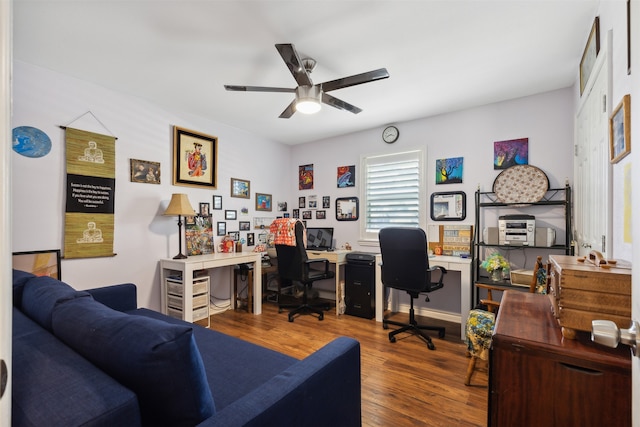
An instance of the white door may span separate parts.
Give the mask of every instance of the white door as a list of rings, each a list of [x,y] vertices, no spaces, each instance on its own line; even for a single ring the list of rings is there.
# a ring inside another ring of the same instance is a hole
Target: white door
[[[610,217],[610,184],[611,176],[608,153],[608,106],[607,95],[608,82],[607,51],[603,48],[599,55],[582,98],[582,104],[578,111],[576,122],[576,144],[574,168],[574,215],[575,219],[574,238],[577,243],[577,255],[587,255],[591,249],[610,255],[608,226],[611,222]]]

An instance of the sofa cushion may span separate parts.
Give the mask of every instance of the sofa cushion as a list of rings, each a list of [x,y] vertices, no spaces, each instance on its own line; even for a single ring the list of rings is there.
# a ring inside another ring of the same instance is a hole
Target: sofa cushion
[[[47,330],[51,331],[51,317],[54,307],[60,302],[79,297],[91,297],[87,292],[78,292],[66,283],[60,281],[47,276],[40,277],[34,277],[26,281],[24,285],[22,297],[22,311]]]
[[[13,269],[13,305],[17,307],[21,307],[22,303],[22,298],[23,288],[25,283],[32,278],[36,277],[34,274],[27,272],[19,270]]]
[[[135,426],[141,423],[138,401],[135,393],[106,374],[14,307],[13,312],[12,374],[12,426]]]
[[[137,394],[140,404],[142,420],[145,425],[193,425],[215,414],[214,400],[209,388],[203,363],[190,326],[173,325],[163,321],[115,311],[92,299],[78,298],[57,305],[54,310],[52,320],[54,334],[83,356]]]

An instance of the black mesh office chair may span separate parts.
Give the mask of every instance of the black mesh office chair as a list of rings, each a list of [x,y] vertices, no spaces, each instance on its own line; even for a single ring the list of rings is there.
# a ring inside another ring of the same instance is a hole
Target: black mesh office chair
[[[429,349],[434,350],[435,346],[425,330],[437,331],[439,338],[443,338],[445,334],[445,328],[418,324],[415,318],[414,305],[413,301],[422,293],[428,293],[443,287],[443,278],[447,272],[445,268],[440,266],[430,267],[427,251],[426,233],[421,228],[404,228],[390,227],[379,230],[379,239],[382,258],[382,281],[385,287],[393,288],[405,291],[411,296],[410,302],[409,323],[405,323],[389,320],[386,316],[383,321],[383,328],[387,330],[389,324],[401,327],[389,333],[389,340],[395,343],[397,334],[404,332],[410,332],[418,335],[425,340]],[[432,281],[432,275],[437,269],[439,273],[439,278],[437,282]],[[427,295],[426,301],[430,301]]]
[[[279,304],[279,312],[286,308],[292,308],[288,315],[289,322],[293,322],[295,314],[309,314],[313,313],[317,314],[319,320],[323,320],[324,316],[323,310],[330,310],[330,303],[314,304],[309,304],[308,299],[308,290],[312,287],[312,283],[317,280],[333,278],[335,274],[329,270],[329,261],[326,259],[308,259],[304,242],[305,227],[299,220],[295,225],[295,234],[296,246],[276,244],[278,270],[281,281],[284,283],[299,281],[303,286],[302,304]]]

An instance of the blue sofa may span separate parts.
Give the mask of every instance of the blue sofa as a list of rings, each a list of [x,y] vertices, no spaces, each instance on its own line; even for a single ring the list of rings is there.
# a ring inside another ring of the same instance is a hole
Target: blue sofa
[[[337,338],[303,360],[299,360],[227,335],[154,312],[137,306],[135,284],[124,284],[78,292],[62,281],[13,270],[13,299],[12,425],[17,426],[314,426],[361,426],[360,347],[358,341],[345,337]]]

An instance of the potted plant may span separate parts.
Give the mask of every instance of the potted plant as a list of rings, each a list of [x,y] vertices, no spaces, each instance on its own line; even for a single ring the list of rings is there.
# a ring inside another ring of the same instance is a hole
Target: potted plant
[[[503,280],[504,275],[509,273],[510,268],[510,264],[500,253],[494,252],[487,258],[482,262],[481,267],[485,269],[489,274],[492,281],[499,281]]]

